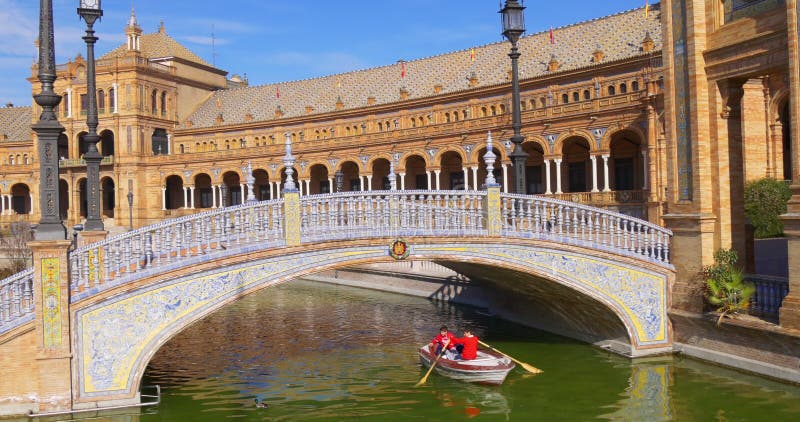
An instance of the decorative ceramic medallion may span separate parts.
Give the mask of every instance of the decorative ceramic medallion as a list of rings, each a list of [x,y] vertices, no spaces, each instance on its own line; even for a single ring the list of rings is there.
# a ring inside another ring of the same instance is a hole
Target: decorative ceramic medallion
[[[410,253],[410,249],[406,241],[402,239],[396,239],[390,244],[389,251],[390,256],[396,260],[403,260],[407,258]]]

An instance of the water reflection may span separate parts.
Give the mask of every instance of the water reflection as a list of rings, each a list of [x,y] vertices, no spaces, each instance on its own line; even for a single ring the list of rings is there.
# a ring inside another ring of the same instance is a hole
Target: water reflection
[[[314,283],[297,281],[252,295],[209,316],[169,341],[154,357],[145,375],[144,384],[161,384],[164,393],[160,407],[142,410],[141,421],[203,420],[214,421],[231,418],[250,420],[341,420],[351,418],[383,421],[401,419],[438,420],[461,420],[479,417],[488,420],[714,420],[721,414],[730,420],[754,415],[796,416],[800,411],[797,388],[760,380],[730,376],[727,371],[692,361],[668,358],[634,362],[570,340],[494,319],[473,308],[431,303],[423,299]],[[520,370],[513,371],[501,387],[490,387],[463,383],[433,374],[422,388],[413,387],[423,374],[416,352],[420,344],[429,341],[442,323],[459,331],[467,325],[489,343],[546,371],[534,377]],[[268,409],[255,408],[254,398],[269,404]]]

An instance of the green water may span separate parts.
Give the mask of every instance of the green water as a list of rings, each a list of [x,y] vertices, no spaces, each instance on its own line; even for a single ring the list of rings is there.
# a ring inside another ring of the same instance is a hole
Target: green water
[[[800,420],[800,388],[680,358],[661,358],[634,362],[574,341],[499,320],[475,308],[436,304],[420,298],[298,281],[253,294],[220,310],[169,341],[153,358],[142,383],[162,386],[162,404],[144,410],[133,418],[144,421],[307,420],[441,421],[462,420],[571,421],[594,420],[633,421],[779,421]],[[423,387],[413,387],[425,372],[418,363],[417,348],[432,338],[442,323],[456,329],[470,325],[480,338],[511,355],[544,370],[544,374],[530,375],[517,367],[500,387],[471,385],[432,374]],[[255,408],[255,397],[270,405],[266,408]]]

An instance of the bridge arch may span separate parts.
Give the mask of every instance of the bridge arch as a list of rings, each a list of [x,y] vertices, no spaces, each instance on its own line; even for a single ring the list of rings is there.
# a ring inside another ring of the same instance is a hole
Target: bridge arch
[[[73,319],[76,338],[76,357],[74,361],[78,400],[123,400],[135,397],[146,366],[159,347],[188,326],[225,305],[255,291],[320,271],[359,264],[392,261],[388,256],[388,238],[352,242],[328,242],[288,252],[284,247],[246,252],[248,261],[235,256],[206,260],[166,276],[162,273],[138,280],[135,288],[112,289],[76,303]],[[633,351],[660,350],[670,347],[671,337],[669,322],[666,316],[669,275],[656,265],[643,266],[631,259],[627,260],[579,247],[565,247],[549,242],[536,241],[508,244],[507,240],[477,239],[454,245],[450,237],[410,238],[411,259],[475,264],[508,269],[560,285],[604,305],[625,327]]]

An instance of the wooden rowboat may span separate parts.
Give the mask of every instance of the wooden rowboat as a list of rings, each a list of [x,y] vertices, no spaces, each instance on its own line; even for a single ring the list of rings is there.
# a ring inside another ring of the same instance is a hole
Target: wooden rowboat
[[[479,350],[477,354],[477,358],[472,360],[452,360],[442,356],[434,368],[437,373],[447,377],[468,382],[493,385],[498,385],[502,384],[507,375],[516,365],[512,360],[505,356],[494,351]],[[419,349],[420,362],[426,367],[430,367],[432,363],[436,359],[435,350],[430,350],[430,345],[425,345]]]

